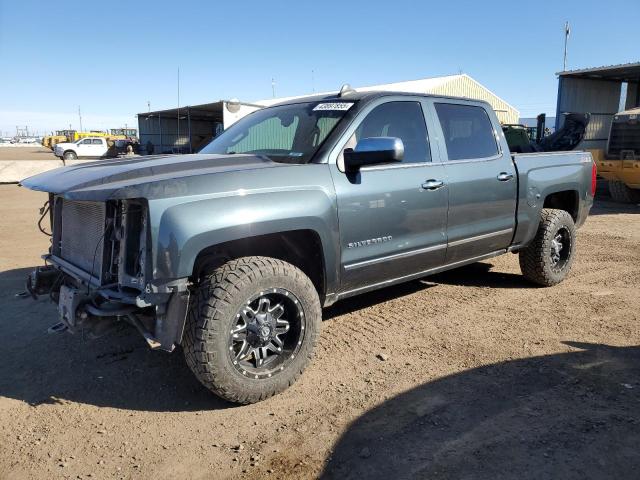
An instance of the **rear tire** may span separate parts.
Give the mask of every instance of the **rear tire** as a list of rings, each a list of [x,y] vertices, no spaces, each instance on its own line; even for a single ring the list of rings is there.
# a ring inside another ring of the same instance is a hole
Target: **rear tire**
[[[541,286],[553,286],[564,280],[570,271],[575,256],[576,242],[576,228],[572,217],[567,211],[555,209],[542,209],[539,226],[535,237],[531,244],[519,251],[519,260],[521,271],[527,279]]]
[[[615,181],[611,180],[608,183],[610,193],[613,200],[618,202],[629,203],[636,203],[640,202],[640,190],[637,190],[630,188],[624,183],[620,181]]]
[[[319,296],[311,280],[298,268],[283,261],[267,257],[243,257],[226,263],[204,276],[192,297],[182,344],[187,364],[201,383],[217,395],[231,402],[246,404],[258,402],[283,391],[295,382],[311,360],[319,332],[322,317]]]

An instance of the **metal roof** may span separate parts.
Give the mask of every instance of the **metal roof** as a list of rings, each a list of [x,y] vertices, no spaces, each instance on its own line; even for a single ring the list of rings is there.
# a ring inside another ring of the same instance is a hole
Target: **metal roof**
[[[222,121],[222,111],[225,102],[229,103],[229,100],[221,100],[211,103],[196,105],[189,105],[177,108],[138,113],[137,116],[145,118],[162,116],[164,118],[177,117],[180,113],[180,119],[187,118],[187,111],[192,120],[213,120]],[[264,106],[245,102],[236,102],[242,105],[254,106],[262,108]]]
[[[511,105],[469,76],[465,74],[451,75],[377,85],[360,87],[355,91],[341,98],[338,91],[260,100],[252,103],[238,102],[240,104],[259,108],[280,104],[296,103],[312,101],[349,100],[357,100],[374,95],[389,94],[408,94],[448,98],[478,100],[488,103],[498,114],[500,119],[509,123],[515,123],[520,113]],[[166,118],[175,118],[180,114],[180,119],[187,118],[187,110],[191,120],[216,121],[223,121],[222,113],[226,99],[217,102],[155,111],[138,113],[138,117],[145,118],[161,117]],[[506,114],[505,120],[499,115]]]
[[[341,101],[345,102],[352,101],[369,100],[380,97],[387,96],[403,96],[437,98],[446,98],[456,100],[467,100],[489,104],[486,100],[458,96],[405,91],[383,90],[372,90],[362,91],[358,89],[344,96],[339,96],[338,92],[323,94],[317,94],[275,99],[272,101],[265,101],[263,107],[267,107],[302,103],[332,101]]]
[[[449,75],[451,76],[424,78],[424,79],[361,87],[356,87],[355,93],[369,92],[374,91],[378,92],[385,91],[397,91],[406,92],[423,93],[430,89],[441,85],[452,78],[458,77],[458,75]],[[328,99],[337,97],[339,90],[320,93],[269,99],[258,100],[256,103],[266,106],[282,103],[290,103],[291,100],[306,99]]]
[[[456,98],[465,98],[460,95],[441,95],[429,92],[448,83],[460,79],[464,79],[472,82],[492,95],[498,98],[498,96],[475,80],[467,74],[457,74],[446,76],[432,77],[415,80],[405,81],[361,87],[355,87],[355,91],[352,95],[368,92],[392,92],[421,94],[429,96],[446,96]],[[305,99],[327,99],[334,98],[338,95],[339,91],[332,91],[309,95],[305,95],[268,99],[259,100],[254,103],[266,106],[282,103],[291,103],[290,100]],[[515,109],[516,108],[501,99],[508,107]]]
[[[364,93],[379,92],[392,92],[398,94],[405,93],[448,98],[479,100],[489,103],[503,123],[516,123],[519,116],[518,110],[471,77],[465,74],[457,74],[445,76],[425,78],[421,79],[360,87],[355,87],[356,92],[343,98],[357,98]],[[333,99],[338,94],[337,90],[332,92],[326,92],[313,96],[309,95],[259,100],[254,102],[266,106],[284,103],[298,102],[302,99],[311,100]]]
[[[640,62],[630,63],[581,69],[558,72],[556,74],[561,77],[566,78],[581,78],[597,80],[607,80],[623,82],[635,82],[640,81]]]

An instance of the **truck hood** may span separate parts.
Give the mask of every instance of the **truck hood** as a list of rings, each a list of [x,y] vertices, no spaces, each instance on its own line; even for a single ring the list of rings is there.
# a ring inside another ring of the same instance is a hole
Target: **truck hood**
[[[76,145],[75,143],[71,142],[61,142],[54,145],[57,147],[64,148],[68,148]]]
[[[112,198],[132,198],[137,195],[149,199],[167,196],[168,191],[175,191],[175,185],[179,183],[181,191],[188,187],[190,178],[227,172],[284,166],[263,156],[243,155],[192,154],[190,155],[167,155],[145,156],[130,158],[110,159],[73,165],[59,168],[29,177],[21,181],[20,185],[33,190],[48,192],[63,196],[69,199],[82,200],[106,200]]]

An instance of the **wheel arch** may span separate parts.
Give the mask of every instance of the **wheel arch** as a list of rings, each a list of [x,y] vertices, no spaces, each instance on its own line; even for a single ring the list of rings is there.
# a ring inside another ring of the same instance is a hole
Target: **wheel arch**
[[[322,303],[327,291],[327,268],[320,235],[314,229],[300,229],[263,234],[239,238],[205,247],[195,256],[191,276],[195,282],[205,273],[232,259],[251,256],[259,256],[275,258],[294,265],[306,274],[314,284]]]
[[[568,212],[576,223],[578,219],[579,209],[579,192],[576,190],[564,190],[562,191],[554,192],[547,195],[544,200],[542,208],[546,208],[564,210]]]

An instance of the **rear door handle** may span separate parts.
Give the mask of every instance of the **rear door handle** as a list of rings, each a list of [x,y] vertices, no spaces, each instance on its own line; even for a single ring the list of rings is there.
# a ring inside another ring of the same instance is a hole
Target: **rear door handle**
[[[498,181],[505,182],[511,180],[514,176],[513,174],[505,172],[500,172],[502,173],[498,174],[497,179]]]
[[[425,190],[436,190],[444,186],[445,185],[443,181],[440,180],[430,179],[421,184],[421,188]]]

